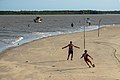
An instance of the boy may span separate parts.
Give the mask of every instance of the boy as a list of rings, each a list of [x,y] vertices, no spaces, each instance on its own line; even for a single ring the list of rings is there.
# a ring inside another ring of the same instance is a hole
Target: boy
[[[69,47],[68,51],[68,55],[67,60],[69,60],[69,56],[71,55],[71,61],[73,58],[73,47],[80,49],[81,48],[72,44],[72,41],[69,42],[71,43],[66,46],[61,48],[63,49]]]
[[[91,67],[89,64],[90,63],[94,68],[96,66],[93,64],[92,63],[88,57],[90,57],[93,61],[93,59],[88,53],[87,55],[87,50],[85,50],[81,58],[85,57],[84,58],[85,63],[86,62],[90,69]],[[89,63],[88,63],[88,62],[89,62]]]

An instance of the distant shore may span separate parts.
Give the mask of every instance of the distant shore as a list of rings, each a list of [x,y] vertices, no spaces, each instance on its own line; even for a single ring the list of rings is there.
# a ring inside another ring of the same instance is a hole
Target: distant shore
[[[59,10],[51,11],[47,10],[49,11],[0,11],[0,15],[7,15],[5,14],[10,15],[31,15],[29,14],[34,15],[49,15],[52,14],[50,15],[63,14],[75,14],[73,15],[78,14],[120,14],[120,11],[104,11],[90,10]]]

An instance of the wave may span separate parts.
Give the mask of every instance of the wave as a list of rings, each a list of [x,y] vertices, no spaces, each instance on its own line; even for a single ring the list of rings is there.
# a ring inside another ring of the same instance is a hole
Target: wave
[[[10,43],[14,44],[22,40],[23,38],[24,37],[20,37],[16,38],[17,39],[13,42]]]

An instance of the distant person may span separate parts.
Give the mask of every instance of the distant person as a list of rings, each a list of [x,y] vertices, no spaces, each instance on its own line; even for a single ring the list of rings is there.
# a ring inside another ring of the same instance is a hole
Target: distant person
[[[68,55],[67,59],[68,61],[71,54],[71,61],[73,58],[73,47],[80,49],[80,47],[78,47],[72,44],[72,41],[70,41],[70,43],[66,46],[61,48],[63,49],[69,47],[68,51]]]
[[[71,23],[71,27],[75,26],[73,25],[75,24]]]
[[[34,21],[35,23],[39,23],[42,22],[41,16],[40,18],[39,16],[35,18]]]
[[[80,19],[79,22],[80,23],[81,23]]]
[[[92,67],[90,66],[95,67],[95,65],[90,61],[89,56],[93,61],[93,59],[87,52],[87,50],[85,50],[81,58],[85,57],[84,58],[85,63],[86,62],[90,69]],[[91,66],[89,64],[90,62]],[[88,64],[88,62],[89,62],[89,63]]]
[[[87,18],[86,23],[88,23],[89,26],[91,26],[91,22],[90,18]]]
[[[28,24],[28,27],[30,27],[30,24]]]

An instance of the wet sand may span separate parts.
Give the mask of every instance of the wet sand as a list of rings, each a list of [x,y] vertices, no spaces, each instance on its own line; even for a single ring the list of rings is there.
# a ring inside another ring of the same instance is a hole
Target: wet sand
[[[94,68],[89,68],[86,64],[83,59],[80,59],[81,56],[84,50],[84,42],[83,33],[78,33],[63,35],[45,38],[28,43],[15,48],[11,48],[11,49],[5,51],[4,53],[0,54],[0,80],[120,80],[120,31],[120,27],[119,25],[115,26],[116,25],[112,26],[106,27],[100,29],[100,35],[98,38],[97,31],[98,30],[90,31],[86,32],[86,46],[85,46],[89,53],[93,58],[92,62],[97,66]],[[62,49],[62,47],[66,45],[70,42],[68,41],[73,41],[73,42],[76,46],[80,46],[80,49],[78,49],[74,48],[74,57],[73,61],[70,60],[66,60],[67,56],[67,49]]]

